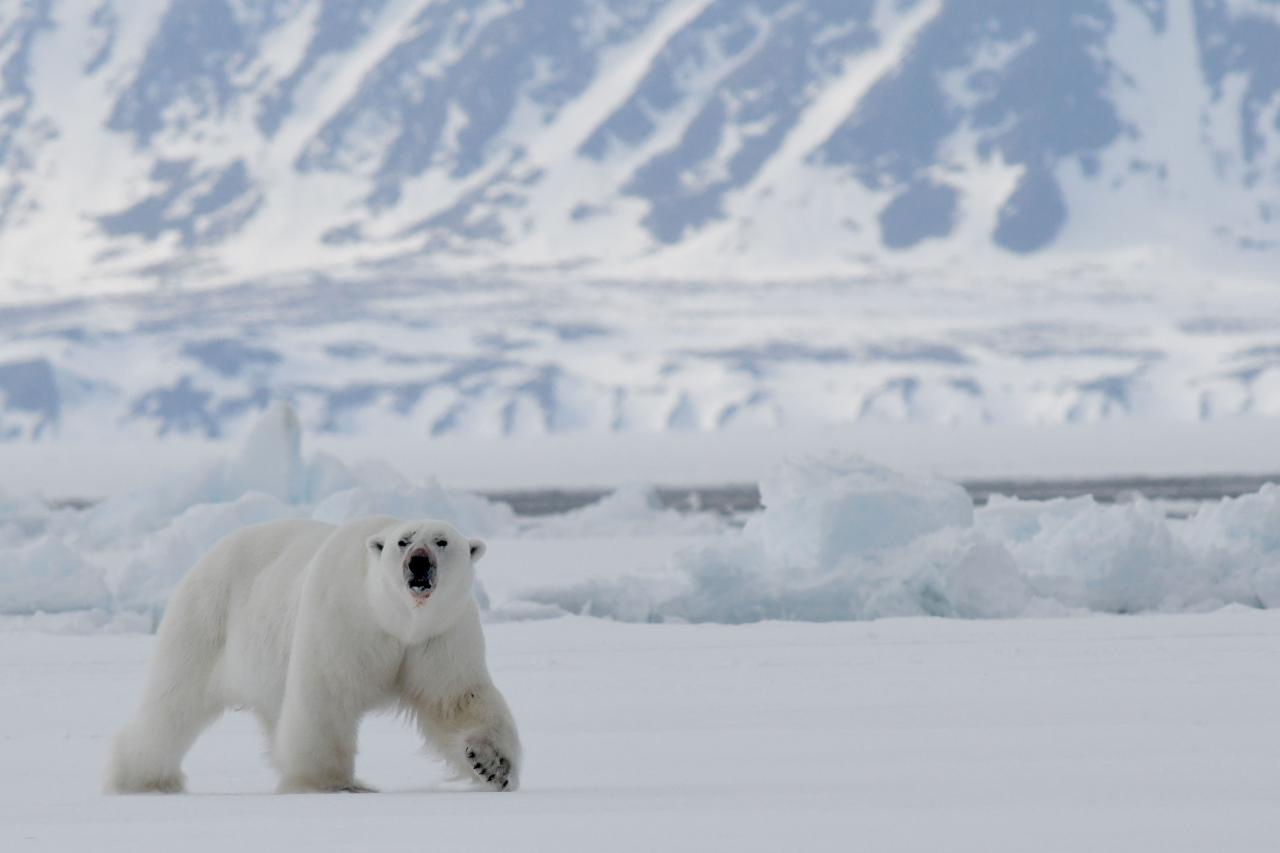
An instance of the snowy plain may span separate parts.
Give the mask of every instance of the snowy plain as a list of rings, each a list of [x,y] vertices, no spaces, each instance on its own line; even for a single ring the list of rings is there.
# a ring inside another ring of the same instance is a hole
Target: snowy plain
[[[276,796],[256,724],[244,713],[223,718],[198,742],[186,765],[192,794],[176,797],[102,797],[97,790],[107,737],[135,700],[152,638],[138,635],[91,637],[0,634],[0,702],[7,732],[0,742],[0,847],[7,851],[274,850],[660,850],[1273,851],[1280,834],[1280,729],[1276,725],[1280,614],[1233,608],[1212,614],[983,621],[900,619],[836,624],[633,625],[579,617],[488,626],[493,673],[515,709],[526,745],[524,788],[511,796],[467,792],[421,755],[413,733],[397,719],[373,718],[362,730],[359,773],[384,792],[376,795]]]

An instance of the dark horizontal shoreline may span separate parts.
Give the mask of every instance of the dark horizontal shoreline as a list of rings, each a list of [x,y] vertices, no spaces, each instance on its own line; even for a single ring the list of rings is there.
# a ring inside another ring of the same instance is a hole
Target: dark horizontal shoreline
[[[1280,483],[1280,473],[1265,475],[1237,475],[1145,478],[1139,477],[1066,480],[1035,480],[997,479],[962,481],[961,485],[968,491],[976,505],[985,505],[993,494],[1029,500],[1043,500],[1091,495],[1100,503],[1108,504],[1127,501],[1139,495],[1150,500],[1208,501],[1255,492],[1268,482]],[[729,484],[709,487],[657,487],[656,492],[662,507],[686,511],[705,510],[731,516],[760,509],[760,494],[755,484]],[[482,492],[489,499],[506,503],[520,516],[546,516],[574,510],[599,500],[611,492],[607,489],[537,489]]]
[[[993,494],[1028,500],[1044,500],[1092,495],[1101,504],[1126,502],[1139,495],[1148,499],[1191,503],[1209,501],[1256,492],[1266,483],[1280,483],[1280,473],[1261,475],[1228,475],[1173,477],[1134,477],[1036,480],[996,479],[960,481],[977,506],[985,505]],[[727,484],[723,485],[684,487],[660,486],[655,489],[659,503],[664,508],[685,512],[708,511],[731,517],[761,509],[759,490],[755,484]],[[508,504],[518,516],[537,517],[558,514],[581,508],[602,499],[614,490],[605,488],[559,489],[545,488],[520,490],[482,490],[478,493],[489,499]],[[83,510],[98,504],[98,499],[65,498],[48,501],[55,508]]]

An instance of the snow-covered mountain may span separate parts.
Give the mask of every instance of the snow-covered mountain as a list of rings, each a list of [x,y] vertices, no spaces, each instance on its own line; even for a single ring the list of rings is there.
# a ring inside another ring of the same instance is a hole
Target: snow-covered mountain
[[[319,270],[571,270],[599,275],[792,277],[847,274],[878,264],[993,262],[1027,256],[1182,255],[1261,270],[1280,261],[1280,3],[1275,0],[966,0],[11,0],[0,4],[0,294],[22,298],[140,284],[240,281]]]
[[[310,433],[374,438],[381,453],[443,435],[532,436],[545,434],[822,428],[856,422],[958,425],[1030,425],[1140,420],[1158,437],[1169,422],[1280,416],[1280,287],[1261,285],[1227,287],[1103,277],[1091,273],[1046,282],[985,280],[981,289],[914,278],[782,284],[712,283],[541,282],[455,279],[256,285],[0,308],[0,440],[54,442],[100,448],[129,437],[150,445],[156,436],[234,439],[273,398],[291,400]]]
[[[309,430],[385,435],[398,422],[410,436],[823,426],[859,420],[1034,424],[1138,418],[1153,422],[1280,414],[1280,295],[1270,273],[1280,267],[1280,3],[1275,0],[790,0],[15,0],[0,3],[0,301],[36,304],[0,309],[0,439],[100,440],[113,434],[228,436],[272,398],[293,400]],[[132,297],[82,299],[125,287]]]

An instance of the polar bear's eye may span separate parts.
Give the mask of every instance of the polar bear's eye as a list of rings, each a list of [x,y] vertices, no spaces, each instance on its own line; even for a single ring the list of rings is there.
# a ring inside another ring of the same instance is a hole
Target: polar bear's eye
[[[406,539],[401,539],[398,543],[400,548],[406,548],[411,543]]]
[[[435,542],[436,546],[442,548],[446,548],[448,545],[448,541],[444,539],[437,539]]]

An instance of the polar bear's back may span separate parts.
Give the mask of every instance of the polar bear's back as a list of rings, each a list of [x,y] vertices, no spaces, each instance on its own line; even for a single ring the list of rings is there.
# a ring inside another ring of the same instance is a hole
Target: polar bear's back
[[[333,525],[307,520],[291,519],[255,525],[236,531],[223,538],[201,558],[184,579],[170,604],[171,608],[182,599],[199,598],[204,608],[233,607],[253,595],[255,586],[277,580],[288,581],[287,576],[299,574],[325,541],[337,528]]]
[[[168,603],[159,629],[157,661],[185,660],[211,666],[209,689],[236,695],[251,706],[279,690],[282,673],[272,671],[287,661],[288,645],[296,615],[297,597],[303,572],[315,554],[338,528],[332,525],[308,520],[284,520],[246,527],[223,538],[188,572]],[[247,684],[245,677],[250,670],[258,675]]]
[[[217,542],[187,573],[167,604],[161,632],[167,623],[192,620],[222,623],[217,633],[225,636],[225,624],[230,612],[246,602],[260,583],[288,582],[286,575],[297,575],[336,527],[308,520],[284,520],[255,525],[233,532]]]

